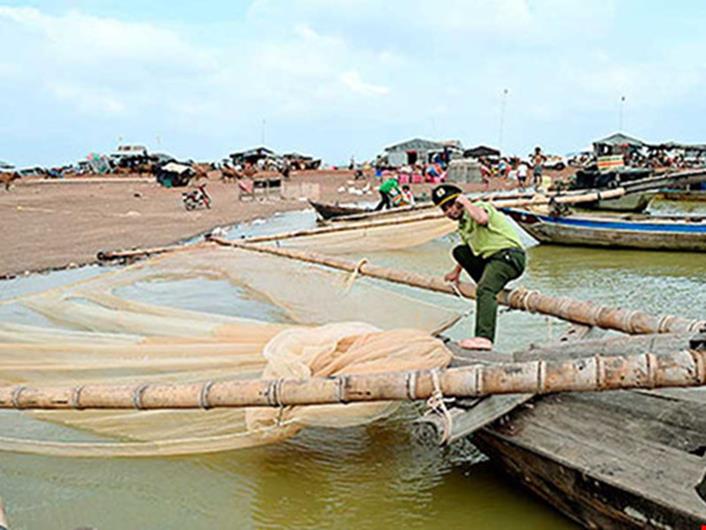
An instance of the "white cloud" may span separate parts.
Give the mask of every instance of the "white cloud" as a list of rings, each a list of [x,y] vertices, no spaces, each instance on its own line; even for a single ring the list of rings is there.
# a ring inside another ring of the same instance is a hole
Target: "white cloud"
[[[591,128],[614,128],[616,101],[626,94],[630,112],[660,116],[659,111],[702,94],[706,75],[698,60],[706,49],[696,33],[683,35],[679,46],[653,29],[654,39],[634,46],[612,0],[440,0],[433,2],[418,0],[287,0],[256,0],[241,20],[220,20],[217,10],[205,28],[191,22],[137,21],[94,15],[87,11],[51,12],[38,8],[0,6],[0,98],[17,102],[15,130],[24,127],[24,114],[33,114],[62,131],[70,126],[78,139],[84,130],[86,149],[91,149],[95,129],[134,131],[142,136],[178,138],[199,156],[219,156],[214,145],[259,142],[262,119],[268,120],[268,138],[278,138],[284,148],[301,141],[335,161],[340,154],[347,159],[352,148],[359,147],[364,155],[401,137],[421,135],[455,136],[467,142],[493,142],[497,137],[501,90],[509,87],[505,127],[506,148],[514,144],[521,154],[536,141],[533,135],[570,147],[590,141]],[[14,127],[6,118],[3,130]]]
[[[354,92],[359,94],[366,95],[381,96],[389,94],[390,90],[388,87],[365,82],[356,71],[349,71],[341,74],[340,78],[344,85]]]
[[[74,104],[78,110],[87,113],[93,113],[102,115],[106,113],[115,115],[123,113],[126,109],[126,105],[118,96],[107,91],[98,91],[94,89],[90,89],[80,85],[75,85],[64,82],[50,82],[47,84],[47,88],[60,100]]]

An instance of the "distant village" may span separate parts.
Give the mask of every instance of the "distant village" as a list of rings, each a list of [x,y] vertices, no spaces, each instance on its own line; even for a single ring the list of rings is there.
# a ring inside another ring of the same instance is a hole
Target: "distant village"
[[[16,168],[10,163],[0,161],[0,173],[13,174],[15,178],[32,177],[57,179],[90,175],[152,175],[166,187],[187,185],[192,179],[207,175],[209,171],[218,170],[224,180],[251,177],[261,172],[280,172],[286,179],[292,171],[346,169],[355,171],[357,176],[382,176],[390,171],[400,175],[402,180],[412,183],[445,181],[460,182],[483,182],[497,176],[513,178],[523,164],[533,167],[532,152],[525,156],[508,155],[491,146],[479,145],[467,148],[458,140],[438,141],[421,138],[414,138],[385,147],[374,159],[362,161],[352,158],[345,167],[328,166],[319,158],[295,152],[279,153],[265,146],[234,152],[221,160],[210,162],[196,162],[192,160],[179,160],[169,154],[151,151],[144,145],[119,145],[115,152],[106,154],[92,153],[76,163],[59,167],[36,167]],[[684,144],[675,142],[655,143],[646,142],[623,133],[616,133],[593,142],[592,149],[561,155],[542,152],[542,164],[545,169],[561,171],[567,168],[608,170],[620,167],[657,169],[699,167],[706,165],[706,144]]]

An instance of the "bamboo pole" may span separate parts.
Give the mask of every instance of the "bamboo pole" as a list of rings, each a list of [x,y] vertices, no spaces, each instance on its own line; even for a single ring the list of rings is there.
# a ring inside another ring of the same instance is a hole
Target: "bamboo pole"
[[[588,191],[584,190],[564,192],[548,192],[540,194],[533,192],[520,192],[511,194],[500,192],[488,192],[469,196],[469,200],[488,202],[499,207],[513,207],[544,204],[554,201],[568,204],[572,203],[593,202],[598,197],[605,199],[617,198],[625,194],[624,188],[618,188],[604,191],[598,190]],[[437,207],[430,202],[418,205],[396,208],[380,211],[375,211],[338,216],[323,222],[324,225],[332,222],[369,220],[412,212],[418,212]]]
[[[692,320],[670,315],[662,316],[655,316],[641,311],[616,308],[568,298],[555,297],[543,294],[537,291],[518,288],[513,290],[504,289],[498,296],[499,302],[514,309],[545,314],[575,323],[615,330],[631,334],[678,333],[697,331],[706,325],[706,320]],[[266,246],[252,245],[242,241],[230,241],[215,236],[208,239],[222,246],[230,246],[246,250],[274,255],[329,267],[369,277],[440,293],[458,295],[453,286],[440,278],[427,276],[412,272],[373,265],[368,262],[357,263],[333,257],[300,250]],[[475,299],[476,295],[475,285],[467,282],[458,282],[458,292],[467,298]]]
[[[320,223],[325,225],[333,222],[367,220],[413,212],[418,212],[435,208],[437,206],[431,201],[427,201],[410,206],[403,206],[385,210],[364,212],[338,216],[325,220]],[[521,192],[509,193],[502,191],[492,191],[475,194],[466,195],[473,201],[479,201],[493,202],[499,200],[503,200],[525,198],[529,198],[534,196],[537,192]],[[549,192],[547,195],[552,196],[558,194]]]
[[[394,225],[394,226],[428,220],[440,219],[444,218],[444,213],[439,210],[417,215],[404,215],[387,219],[358,222],[353,222],[342,225],[331,226],[327,225],[317,228],[300,230],[265,236],[245,238],[241,241],[249,243],[258,243],[331,233],[350,231]],[[510,207],[544,205],[554,202],[565,204],[573,204],[620,197],[626,193],[622,187],[607,191],[598,191],[577,195],[568,195],[553,197],[549,197],[541,195],[536,195],[529,199],[516,199],[488,201],[498,207]]]
[[[305,229],[264,236],[258,236],[247,238],[241,240],[248,243],[257,243],[288,239],[300,237],[342,232],[394,225],[394,226],[428,220],[440,219],[444,216],[439,212],[433,212],[421,215],[405,216],[398,218],[351,223],[346,225],[330,226],[326,225],[321,227],[310,229]]]
[[[99,251],[96,258],[100,261],[109,261],[121,259],[131,259],[164,253],[179,250],[184,248],[184,244],[176,244],[167,246],[135,249],[127,250],[105,251]]]
[[[706,350],[684,350],[659,356],[651,353],[613,357],[598,356],[578,359],[503,363],[436,370],[386,372],[382,373],[341,375],[323,378],[297,379],[209,381],[183,384],[89,385],[66,387],[33,387],[18,385],[0,387],[0,409],[128,409],[145,410],[168,409],[193,409],[296,406],[386,401],[424,400],[433,397],[477,397],[500,394],[604,391],[622,389],[702,386],[706,383]]]

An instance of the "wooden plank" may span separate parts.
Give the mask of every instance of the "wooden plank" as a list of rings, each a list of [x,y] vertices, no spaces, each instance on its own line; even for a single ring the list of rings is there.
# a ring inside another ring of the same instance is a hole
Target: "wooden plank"
[[[695,402],[666,398],[651,392],[616,391],[603,393],[571,394],[558,401],[570,403],[573,413],[592,414],[597,408],[603,411],[601,428],[606,430],[610,429],[659,443],[698,456],[706,449],[706,416],[703,405]]]
[[[655,435],[656,414],[652,410],[647,421],[634,414],[628,419],[623,412],[630,399],[616,407],[609,408],[605,400],[591,400],[591,396],[562,395],[544,398],[526,408],[519,409],[505,425],[486,428],[474,437],[490,456],[496,459],[513,475],[528,481],[527,485],[560,509],[583,524],[597,524],[604,528],[606,521],[640,527],[662,524],[672,528],[684,528],[706,519],[706,505],[698,496],[694,488],[703,475],[703,461],[699,457],[649,437]],[[658,398],[643,396],[642,401]]]
[[[515,361],[549,360],[572,359],[598,355],[607,356],[626,355],[650,352],[658,355],[688,349],[690,338],[696,334],[671,333],[669,334],[656,334],[632,336],[623,335],[615,337],[560,343],[556,343],[551,346],[532,346],[528,349],[513,354]]]
[[[509,353],[492,350],[470,350],[462,348],[455,342],[447,339],[445,345],[452,353],[454,357],[451,366],[465,366],[475,364],[484,364],[508,362],[513,362],[513,355]]]
[[[702,388],[670,388],[650,390],[635,390],[632,392],[654,395],[667,399],[678,400],[682,402],[686,402],[695,403],[703,407],[706,403],[706,388],[700,387]]]
[[[460,406],[449,409],[451,423],[447,427],[447,419],[443,416],[434,412],[429,412],[415,422],[415,430],[419,438],[431,440],[439,444],[450,444],[468,436],[503,417],[520,405],[533,398],[533,394],[510,394],[501,396],[495,396],[464,402],[462,407]],[[448,429],[448,433],[444,432]]]
[[[415,430],[418,438],[431,440],[435,443],[452,443],[467,436],[493,422],[512,411],[516,407],[532,398],[532,394],[509,394],[478,399],[456,400],[455,404],[449,410],[451,424],[447,426],[447,418],[434,412],[429,412],[415,422]],[[463,366],[475,364],[490,364],[498,362],[512,362],[512,354],[494,351],[476,350],[468,350],[460,347],[457,343],[447,340],[445,345],[455,356],[450,366]],[[448,429],[447,437],[444,433]]]

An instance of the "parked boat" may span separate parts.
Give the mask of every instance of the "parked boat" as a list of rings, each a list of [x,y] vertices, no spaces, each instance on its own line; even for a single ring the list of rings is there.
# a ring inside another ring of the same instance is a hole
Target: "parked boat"
[[[706,216],[672,216],[624,215],[620,216],[584,214],[570,214],[566,216],[559,216],[522,209],[505,208],[501,209],[513,218],[523,229],[540,242],[553,244],[644,249],[655,250],[670,250],[706,252]]]
[[[328,203],[321,203],[309,200],[309,202],[323,220],[328,220],[337,217],[350,215],[367,213],[372,212],[372,209],[358,206],[345,206],[335,203],[334,204]]]
[[[600,200],[583,204],[582,208],[596,210],[639,213],[644,211],[658,192],[675,186],[684,187],[682,186],[701,185],[706,179],[706,170],[696,170],[654,174],[649,170],[641,169],[639,170],[625,170],[606,173],[592,172],[578,172],[576,178],[577,189],[609,188],[623,187],[626,192],[624,196],[614,199]]]
[[[646,210],[652,200],[657,194],[657,192],[640,192],[638,193],[629,193],[621,197],[614,199],[606,199],[582,204],[581,208],[592,210],[640,213]]]
[[[706,202],[706,190],[682,190],[676,189],[674,190],[664,190],[657,193],[655,197],[656,200],[687,202]]]
[[[563,513],[587,528],[698,528],[706,518],[706,502],[703,497],[704,470],[703,453],[706,442],[706,422],[701,411],[706,401],[706,392],[703,388],[686,389],[643,390],[555,395],[535,399],[529,407],[518,406],[504,422],[494,424],[476,433],[473,440],[501,469]],[[549,353],[545,350],[516,355],[514,360],[557,360],[587,355],[593,342],[598,352],[602,343],[617,343],[613,340],[580,341]],[[689,347],[689,341],[684,338],[681,348]],[[625,344],[625,351],[630,350],[630,338]]]

